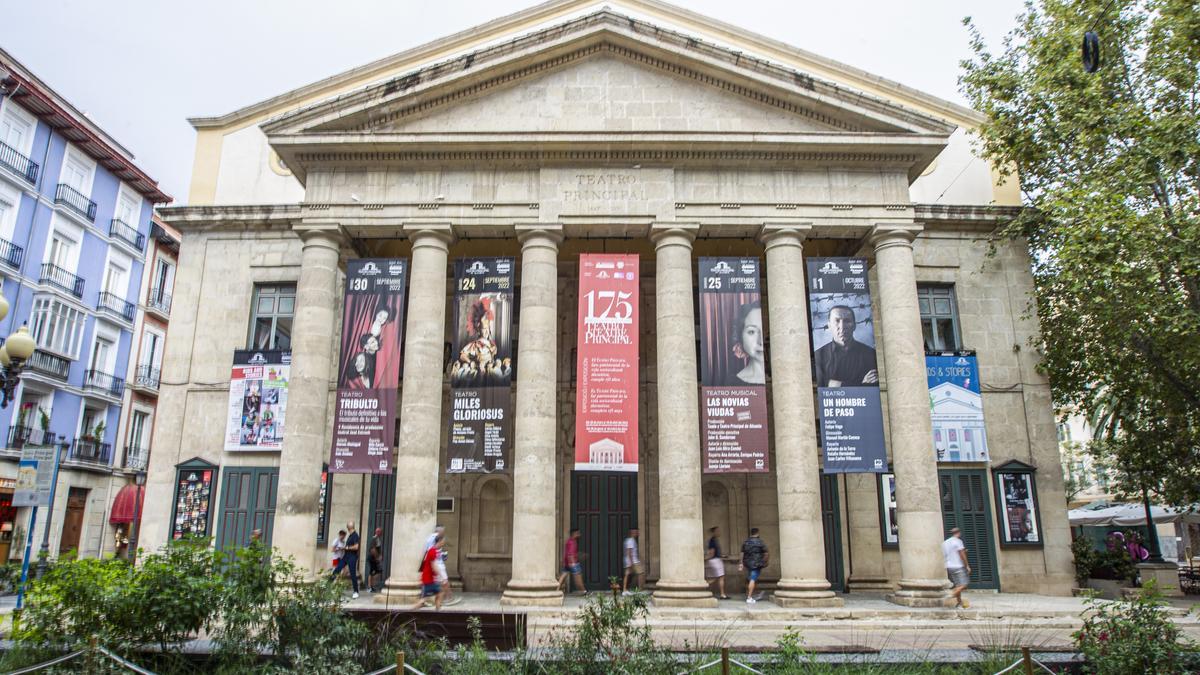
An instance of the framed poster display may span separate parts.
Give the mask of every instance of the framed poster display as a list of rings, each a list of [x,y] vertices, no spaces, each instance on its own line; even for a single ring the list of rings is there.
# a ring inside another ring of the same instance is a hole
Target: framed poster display
[[[1016,460],[1012,460],[993,469],[994,487],[1000,538],[1000,545],[1008,547],[1042,547],[1043,541],[1037,497],[1035,474],[1037,468]]]
[[[328,528],[328,517],[332,488],[331,473],[330,475],[328,464],[323,464],[321,475],[319,503],[318,506],[318,521],[317,544],[323,544],[327,543]]]
[[[898,547],[899,540],[898,535],[898,527],[896,489],[896,478],[894,473],[889,472],[879,474],[878,486],[879,490],[879,511],[881,534],[881,542],[884,547],[891,548]]]
[[[208,537],[211,518],[211,503],[217,466],[197,457],[177,465],[177,471],[171,521],[172,527],[171,541],[176,541],[188,536]]]

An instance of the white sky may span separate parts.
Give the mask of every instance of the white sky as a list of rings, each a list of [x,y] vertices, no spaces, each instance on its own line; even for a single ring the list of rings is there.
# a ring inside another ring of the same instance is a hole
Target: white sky
[[[154,0],[4,2],[0,45],[137,155],[138,164],[181,204],[186,203],[195,136],[185,118],[222,114],[368,62],[537,4],[538,0],[418,0],[374,1],[260,0],[181,2]],[[833,0],[675,0],[676,4],[959,103],[965,103],[958,90],[959,61],[968,56],[968,34],[960,19],[971,14],[994,50],[1002,36],[1014,26],[1021,0]]]

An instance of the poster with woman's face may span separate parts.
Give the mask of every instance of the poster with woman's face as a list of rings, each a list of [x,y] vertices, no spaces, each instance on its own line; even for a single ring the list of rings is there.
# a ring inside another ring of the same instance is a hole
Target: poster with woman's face
[[[699,306],[702,397],[702,443],[705,455],[704,473],[763,472],[768,470],[768,438],[766,401],[767,359],[765,314],[761,299],[759,261],[755,258],[700,258],[699,263]]]

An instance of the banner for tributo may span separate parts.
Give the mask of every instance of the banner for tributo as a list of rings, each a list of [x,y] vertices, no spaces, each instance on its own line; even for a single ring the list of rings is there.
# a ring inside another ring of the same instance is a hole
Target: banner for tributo
[[[329,471],[333,473],[392,473],[392,450],[395,440],[395,413],[401,356],[403,304],[409,263],[402,259],[351,259],[347,263],[344,311]]]
[[[291,359],[291,351],[270,351],[236,350],[234,356],[231,374],[225,445],[227,451],[260,451],[281,450],[284,433]]]
[[[818,388],[817,403],[820,422],[825,473],[887,472],[887,465],[871,305],[867,274],[867,260],[860,258],[808,258],[807,263],[811,331],[814,350],[813,364]]]
[[[507,470],[512,436],[511,386],[513,366],[512,340],[514,276],[515,259],[506,258],[466,258],[455,261],[455,307],[454,362],[451,368],[452,397],[448,449],[448,473],[494,472]]]
[[[575,465],[576,470],[638,471],[638,417],[639,257],[635,255],[584,254],[580,256],[577,355],[577,379]]]
[[[699,259],[699,300],[702,388],[702,444],[704,455],[703,473],[767,472],[769,437],[767,427],[765,338],[759,281],[759,261],[755,258],[703,258]]]
[[[938,462],[987,462],[989,459],[976,356],[970,351],[926,355],[927,378],[930,398],[933,443]]]

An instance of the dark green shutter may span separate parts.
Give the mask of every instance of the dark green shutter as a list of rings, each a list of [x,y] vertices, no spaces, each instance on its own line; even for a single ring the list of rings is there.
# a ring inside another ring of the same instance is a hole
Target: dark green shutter
[[[986,472],[982,470],[941,470],[938,475],[944,534],[948,538],[950,529],[956,526],[960,528],[963,542],[967,549],[967,556],[971,569],[971,584],[973,588],[988,589],[999,589],[999,581],[994,547],[993,526],[990,502],[987,496],[987,481]]]

